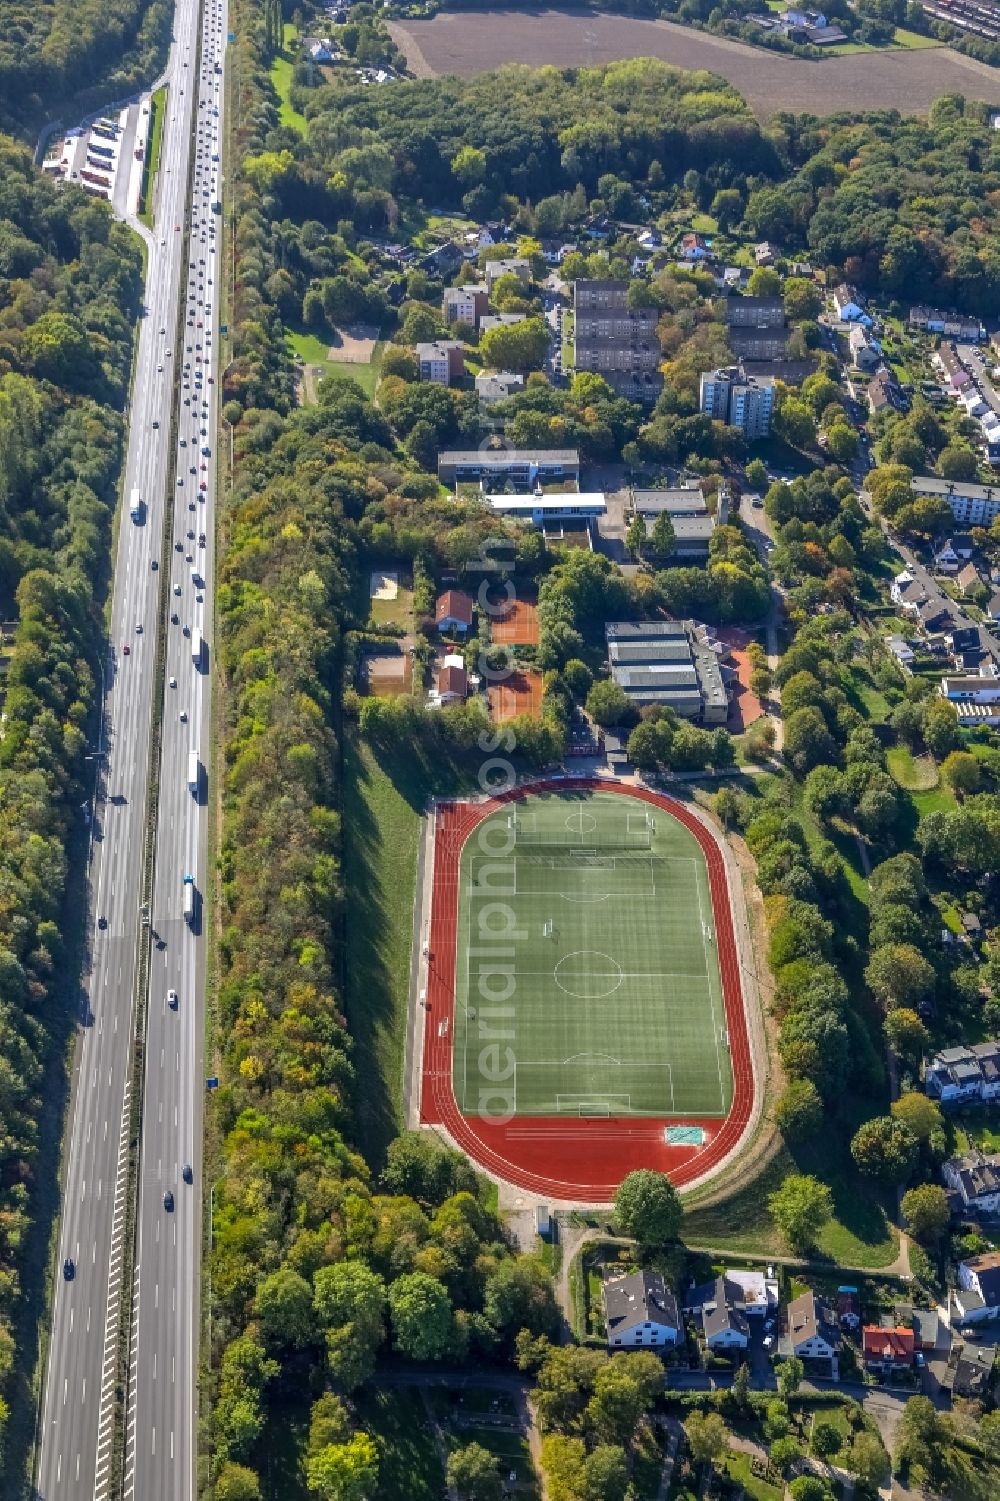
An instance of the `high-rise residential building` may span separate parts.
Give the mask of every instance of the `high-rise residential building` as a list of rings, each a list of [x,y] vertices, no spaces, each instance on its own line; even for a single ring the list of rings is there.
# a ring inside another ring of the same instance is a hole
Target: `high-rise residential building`
[[[747,376],[741,367],[733,366],[702,373],[700,380],[700,409],[715,419],[727,425],[737,427],[749,439],[767,437],[774,400],[774,381],[767,377]]]

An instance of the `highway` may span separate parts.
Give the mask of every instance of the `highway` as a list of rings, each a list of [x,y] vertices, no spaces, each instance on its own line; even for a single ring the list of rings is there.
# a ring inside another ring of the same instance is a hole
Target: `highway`
[[[151,237],[147,231],[148,270],[133,389],[105,674],[104,758],[93,817],[89,898],[91,945],[64,1158],[59,1264],[38,1439],[35,1495],[48,1501],[107,1496],[111,1485],[115,1366],[125,1250],[127,1142],[140,944],[151,945],[136,1263],[126,1454],[126,1495],[186,1501],[194,1495],[196,1449],[204,948],[199,919],[190,927],[182,916],[183,876],[205,891],[207,816],[204,770],[197,800],[186,788],[190,749],[207,765],[210,728],[208,652],[196,670],[191,637],[211,620],[214,448],[221,217],[214,214],[221,151],[222,63],[227,21],[224,0],[176,0],[172,51],[163,78],[168,90]],[[145,928],[140,907],[144,858],[156,643],[166,608],[166,672],[151,921]],[[160,558],[167,504],[175,506],[169,555]],[[137,488],[146,510],[139,525],[129,519],[129,498]],[[177,447],[171,452],[172,414],[179,391]],[[178,992],[177,1010],[167,1005],[167,990]]]

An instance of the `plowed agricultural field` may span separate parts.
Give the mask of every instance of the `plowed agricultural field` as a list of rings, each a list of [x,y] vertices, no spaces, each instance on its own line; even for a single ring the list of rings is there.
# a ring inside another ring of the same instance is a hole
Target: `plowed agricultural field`
[[[556,9],[529,15],[520,10],[500,9],[487,13],[443,12],[431,19],[390,23],[390,31],[416,76],[427,77],[451,73],[469,77],[511,63],[565,67],[594,65],[631,57],[653,56],[688,70],[708,70],[730,81],[760,117],[784,110],[822,115],[836,112],[895,109],[905,114],[923,114],[940,95],[950,92],[1000,102],[1000,73],[945,47],[850,54],[811,61],[784,56],[668,22]]]

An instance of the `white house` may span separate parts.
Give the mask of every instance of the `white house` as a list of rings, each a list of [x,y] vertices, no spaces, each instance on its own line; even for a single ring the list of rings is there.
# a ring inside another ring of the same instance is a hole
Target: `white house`
[[[1000,1253],[992,1252],[968,1258],[958,1264],[958,1288],[955,1295],[961,1322],[978,1322],[1000,1317]]]
[[[963,1155],[950,1158],[941,1166],[942,1177],[946,1186],[958,1197],[965,1212],[993,1216],[1000,1210],[1000,1155],[987,1156],[974,1148]]]
[[[926,1094],[944,1104],[991,1101],[1000,1098],[1000,1040],[943,1050],[930,1059],[926,1065],[924,1081]]]
[[[683,1325],[676,1298],[659,1273],[644,1270],[608,1281],[602,1286],[608,1348],[673,1347],[683,1340]]]
[[[747,1348],[750,1337],[750,1324],[744,1307],[742,1287],[730,1280],[727,1274],[710,1283],[690,1289],[684,1300],[684,1310],[700,1317],[707,1347],[712,1351]]]
[[[833,293],[833,303],[838,319],[843,322],[858,321],[864,316],[864,309],[854,288],[846,283],[838,286]]]
[[[915,653],[905,639],[897,634],[885,638],[885,646],[902,667],[908,667],[915,661]]]
[[[825,1306],[810,1290],[790,1302],[786,1310],[787,1332],[782,1345],[783,1351],[804,1360],[822,1361],[828,1365],[831,1374],[836,1380],[840,1341],[839,1328],[829,1319]]]

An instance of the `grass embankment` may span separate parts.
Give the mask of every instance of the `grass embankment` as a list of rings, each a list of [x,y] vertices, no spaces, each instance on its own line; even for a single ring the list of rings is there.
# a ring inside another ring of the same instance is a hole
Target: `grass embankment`
[[[722,1201],[702,1208],[694,1204],[686,1209],[682,1234],[686,1243],[759,1256],[788,1254],[767,1207],[767,1198],[790,1173],[812,1173],[830,1186],[834,1201],[834,1215],[820,1235],[818,1248],[812,1259],[873,1270],[889,1265],[898,1254],[898,1236],[879,1198],[861,1181],[844,1145],[830,1135],[817,1144],[807,1144],[793,1153],[783,1146],[762,1174],[738,1188]]]
[[[938,767],[933,757],[927,755],[915,756],[906,746],[896,746],[886,752],[887,769],[899,786],[909,792],[916,811],[922,817],[929,813],[938,811],[951,812],[957,807],[954,795],[948,787],[941,783]]]
[[[379,1164],[388,1143],[401,1129],[401,1094],[408,1011],[410,963],[417,854],[421,817],[431,796],[452,794],[475,783],[437,746],[432,753],[418,744],[401,746],[394,752],[375,751],[352,730],[345,735],[344,752],[345,1009],[354,1045],[353,1062],[359,1085],[355,1106],[360,1145],[371,1163]]]
[[[166,102],[167,87],[165,84],[150,97],[150,128],[139,201],[139,219],[148,229],[153,227],[152,203],[159,162]]]
[[[285,22],[283,29],[283,47],[272,60],[269,71],[271,81],[279,100],[279,121],[281,125],[292,129],[304,137],[308,134],[308,121],[291,103],[290,94],[294,75],[295,59],[293,50],[297,29],[293,23]]]

